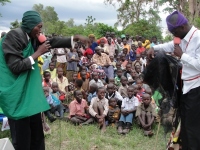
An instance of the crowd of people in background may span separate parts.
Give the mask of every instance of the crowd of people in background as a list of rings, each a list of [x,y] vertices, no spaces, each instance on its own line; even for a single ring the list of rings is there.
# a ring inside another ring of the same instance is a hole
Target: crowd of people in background
[[[47,117],[50,122],[54,122],[57,117],[62,118],[64,117],[65,113],[69,113],[67,119],[69,121],[76,125],[85,125],[97,122],[102,131],[106,131],[106,126],[110,125],[116,127],[119,134],[127,134],[133,126],[133,123],[138,124],[144,131],[144,135],[150,136],[153,135],[152,129],[152,125],[155,121],[157,117],[157,106],[153,98],[151,89],[147,84],[143,83],[142,72],[148,64],[148,60],[146,56],[148,49],[153,46],[158,44],[157,38],[153,37],[149,40],[139,36],[131,37],[127,34],[120,37],[115,37],[115,32],[106,32],[105,36],[99,39],[95,39],[95,35],[91,34],[89,36],[90,42],[86,45],[80,42],[76,42],[73,48],[69,49],[65,48],[58,48],[52,49],[38,58],[38,62],[42,79],[42,84],[46,99],[51,108],[44,112],[45,118],[43,114],[43,127],[45,131],[49,130],[49,127],[44,119]],[[5,35],[3,32],[2,37]]]

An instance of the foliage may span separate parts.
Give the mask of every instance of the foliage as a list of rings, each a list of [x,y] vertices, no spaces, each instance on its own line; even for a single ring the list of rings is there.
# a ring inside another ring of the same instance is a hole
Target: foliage
[[[169,34],[168,35],[167,34],[163,40],[163,42],[168,42],[173,40],[173,36]]]
[[[87,16],[85,25],[93,25],[95,20],[97,19],[95,18],[94,18],[91,16]]]
[[[6,3],[10,3],[12,1],[8,0],[0,0],[0,3],[2,6],[6,4]],[[0,17],[2,17],[1,14],[0,12]]]
[[[199,20],[197,19],[196,18],[200,17],[200,0],[170,0],[169,1],[163,0],[158,0],[158,5],[162,6],[166,6],[165,7],[163,11],[170,13],[171,13],[176,10],[180,11],[182,13],[188,18],[190,23],[193,24],[198,24],[198,22],[195,22]]]
[[[106,4],[119,5],[119,7],[117,10],[118,14],[117,16],[118,20],[116,24],[117,25],[121,25],[125,28],[128,24],[134,24],[132,23],[137,22],[141,19],[143,19],[151,21],[154,23],[158,23],[161,20],[158,14],[159,13],[158,8],[156,8],[153,1],[151,0],[117,0],[117,2],[114,0],[104,0],[104,1]],[[152,19],[153,18],[155,19]]]
[[[148,39],[150,39],[153,37],[151,36],[156,36],[158,40],[159,39],[162,39],[162,35],[161,28],[156,25],[157,24],[152,24],[146,20],[142,19],[144,20],[140,20],[134,23],[127,26],[124,30],[125,33],[129,33],[131,35],[135,35],[133,36],[140,35]]]
[[[47,33],[58,32],[60,33],[60,29],[57,28],[56,25],[61,26],[63,26],[63,23],[58,21],[60,20],[59,19],[57,14],[54,9],[54,7],[48,6],[45,7],[41,4],[36,4],[33,6],[33,10],[38,11],[36,12],[40,13],[41,17],[43,21],[43,32]]]
[[[6,3],[10,3],[12,1],[8,0],[0,0],[0,3],[2,6],[6,4]]]
[[[14,29],[20,27],[21,23],[22,22],[18,22],[18,20],[14,20],[16,21],[10,23],[11,26],[10,29]]]

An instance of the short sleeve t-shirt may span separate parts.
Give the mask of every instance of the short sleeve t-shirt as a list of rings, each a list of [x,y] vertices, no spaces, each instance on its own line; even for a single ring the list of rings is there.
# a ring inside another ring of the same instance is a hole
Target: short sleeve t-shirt
[[[78,71],[77,70],[77,63],[79,62],[75,61],[71,61],[73,62],[68,62],[67,69],[68,70]],[[69,59],[73,58],[74,59],[78,59],[78,54],[75,52],[68,52],[68,54],[67,54]]]

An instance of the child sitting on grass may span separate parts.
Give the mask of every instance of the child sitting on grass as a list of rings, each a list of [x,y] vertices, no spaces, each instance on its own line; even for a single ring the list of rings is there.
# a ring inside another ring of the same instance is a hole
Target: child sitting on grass
[[[129,86],[128,89],[128,97],[124,98],[122,102],[121,111],[121,115],[119,120],[118,133],[121,134],[125,134],[129,133],[131,127],[133,123],[134,115],[135,117],[135,112],[137,108],[138,104],[138,100],[137,97],[134,96],[134,90],[133,86]]]
[[[142,101],[143,103],[137,107],[136,116],[139,124],[144,131],[144,135],[148,136],[152,136],[153,134],[152,130],[150,129],[152,129],[152,125],[156,117],[156,112],[151,103],[151,96],[149,94],[145,93],[142,97]]]
[[[85,125],[90,123],[94,121],[93,120],[90,116],[88,112],[88,108],[89,108],[87,104],[87,101],[83,99],[82,92],[80,90],[76,90],[75,92],[74,90],[74,95],[75,99],[70,103],[69,108],[70,112],[69,110],[69,119],[73,124],[78,125]]]
[[[119,94],[124,98],[128,96],[127,94],[127,90],[128,86],[127,83],[128,81],[126,77],[124,76],[122,76],[121,79],[121,85],[118,90]]]
[[[97,84],[94,83],[90,85],[89,90],[89,91],[87,99],[88,103],[90,104],[92,98],[96,97],[96,95],[97,97],[96,92],[98,88]]]
[[[112,98],[115,98],[117,100],[117,104],[121,109],[121,105],[123,98],[119,93],[119,92],[115,90],[115,88],[114,84],[108,84],[107,87],[107,92],[105,97],[109,100]]]
[[[84,99],[88,98],[87,97],[85,91],[82,89],[83,81],[84,80],[78,79],[75,81],[75,90],[80,90],[82,93]]]
[[[145,89],[141,86],[143,86],[143,81],[141,79],[137,79],[136,82],[136,83],[138,86],[138,93],[137,93],[140,97],[140,102],[142,98],[142,96],[145,92]]]
[[[111,98],[109,101],[109,109],[107,119],[108,117],[108,125],[110,125],[110,123],[113,127],[117,126],[117,125],[119,118],[120,114],[120,110],[117,104],[117,100],[115,98]]]
[[[51,87],[52,82],[51,79],[51,73],[48,71],[44,71],[43,74],[43,79],[44,77],[42,84],[43,87]]]
[[[48,87],[43,87],[43,88],[46,98],[47,101],[50,106],[50,109],[44,112],[46,116],[47,116],[50,121],[51,122],[55,121],[55,119],[51,114],[51,113],[55,113],[57,111],[59,112],[58,116],[62,118],[63,116],[63,108],[60,102],[57,98],[52,96],[51,94],[50,96],[49,89]]]
[[[51,73],[51,80],[52,80],[56,77],[56,73],[57,71],[55,67],[55,63],[54,62],[50,62],[49,65],[49,69],[45,70],[48,71]]]
[[[81,74],[81,78],[83,81],[82,89],[86,92],[84,93],[88,93],[89,87],[89,79],[87,79],[87,75],[86,71],[81,71],[80,76]]]
[[[97,121],[102,132],[105,132],[106,128],[105,118],[107,115],[109,107],[108,103],[108,99],[105,98],[105,91],[104,87],[101,87],[97,89],[97,97],[92,98],[91,103],[89,107],[89,112],[96,120]]]

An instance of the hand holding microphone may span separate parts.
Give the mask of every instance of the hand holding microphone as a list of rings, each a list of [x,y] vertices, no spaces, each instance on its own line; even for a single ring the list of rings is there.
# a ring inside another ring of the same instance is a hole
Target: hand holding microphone
[[[41,52],[41,55],[49,51],[49,48],[51,48],[51,44],[50,46],[49,42],[46,37],[42,34],[41,33],[38,37],[38,41],[42,44],[38,47],[38,50],[37,51]]]
[[[181,47],[178,45],[181,43],[181,39],[177,37],[174,37],[174,53],[176,56],[181,58],[181,57],[183,53]]]
[[[40,56],[45,53],[49,51],[49,48],[51,48],[51,44],[50,46],[49,41],[47,41],[47,39],[44,35],[40,34],[38,37],[38,40],[41,44],[38,48],[36,52],[32,55],[32,58],[35,60]]]

